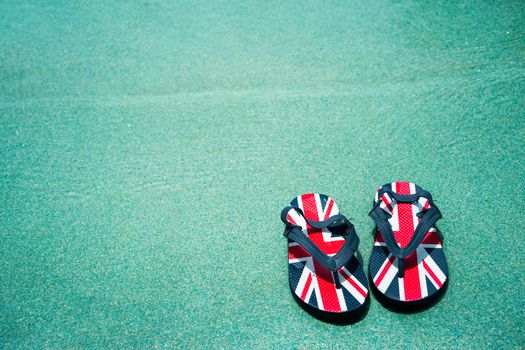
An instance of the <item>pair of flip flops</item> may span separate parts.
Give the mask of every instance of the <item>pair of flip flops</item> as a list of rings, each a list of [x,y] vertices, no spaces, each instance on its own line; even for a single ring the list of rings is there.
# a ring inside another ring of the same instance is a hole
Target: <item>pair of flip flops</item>
[[[378,189],[370,215],[376,224],[374,244],[369,263],[369,279],[373,282],[372,287],[379,300],[395,308],[419,307],[432,303],[444,288],[449,275],[440,237],[434,224],[441,218],[441,213],[433,201],[431,194],[415,184],[407,182],[393,182]],[[356,255],[359,239],[351,222],[339,212],[338,206],[331,197],[321,194],[304,194],[293,199],[280,215],[286,226],[284,234],[288,241],[289,280],[292,293],[301,306],[318,316],[349,315],[362,311],[368,299],[368,282],[363,268]]]

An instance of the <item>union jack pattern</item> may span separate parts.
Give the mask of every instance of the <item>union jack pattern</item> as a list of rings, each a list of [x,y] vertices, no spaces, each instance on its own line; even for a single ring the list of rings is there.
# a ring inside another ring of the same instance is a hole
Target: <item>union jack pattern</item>
[[[377,289],[390,299],[406,302],[419,300],[429,297],[442,288],[448,276],[448,269],[442,247],[442,243],[435,227],[432,227],[414,253],[405,259],[404,276],[400,277],[398,273],[398,260],[389,251],[380,232],[376,232],[376,237],[370,260],[370,274]],[[402,248],[408,245],[420,220],[417,214],[423,210],[428,208],[430,204],[427,199],[421,197],[417,203],[398,203],[386,193],[382,195],[380,207],[391,215],[389,222],[397,242]],[[405,182],[394,182],[386,186],[394,192],[401,194],[415,194],[418,188],[416,184]],[[374,200],[378,202],[378,192]]]
[[[300,300],[312,307],[322,311],[340,313],[354,310],[364,304],[368,293],[366,278],[362,267],[354,256],[347,265],[343,267],[337,272],[333,272],[321,265],[307,252],[295,242],[289,240],[289,253],[288,251],[290,285],[292,290]],[[330,217],[339,213],[337,205],[333,199],[325,195],[319,194],[304,194],[291,201],[290,205],[299,207],[303,210],[304,214],[309,220],[318,221],[326,220]],[[335,255],[341,248],[345,241],[343,237],[334,235],[327,229],[315,229],[306,223],[303,217],[293,210],[288,213],[288,219],[291,223],[301,226],[304,233],[327,255]],[[333,273],[339,274],[341,288],[336,287]]]

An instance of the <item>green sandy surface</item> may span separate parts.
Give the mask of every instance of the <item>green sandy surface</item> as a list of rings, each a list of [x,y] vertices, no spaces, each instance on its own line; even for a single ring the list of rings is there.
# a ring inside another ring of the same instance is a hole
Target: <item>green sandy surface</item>
[[[402,0],[381,2],[307,1],[284,5],[280,2],[197,2],[145,1],[133,3],[50,1],[0,3],[0,345],[4,348],[140,348],[148,347],[215,348],[525,348],[524,184],[525,140],[525,1],[486,2],[423,2]],[[394,180],[411,180],[432,192],[444,216],[440,224],[451,275],[449,290],[439,304],[424,312],[409,315],[390,312],[372,298],[368,315],[355,325],[337,326],[317,321],[302,310],[293,299],[288,286],[286,244],[278,214],[291,198],[306,191],[333,195],[343,213],[352,218],[361,239],[360,251],[366,264],[372,247],[372,222],[367,216],[376,187]]]

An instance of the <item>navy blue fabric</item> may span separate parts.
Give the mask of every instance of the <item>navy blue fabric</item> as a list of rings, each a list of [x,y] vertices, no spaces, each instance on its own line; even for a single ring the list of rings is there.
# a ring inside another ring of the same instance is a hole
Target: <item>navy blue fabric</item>
[[[286,225],[283,235],[289,239],[297,243],[311,255],[316,260],[322,265],[332,271],[336,271],[345,266],[357,250],[359,239],[352,224],[342,214],[337,214],[324,221],[312,221],[307,219],[302,211],[299,207],[288,206],[281,211],[281,219]],[[340,233],[345,237],[345,243],[339,252],[334,256],[329,256],[322,252],[303,232],[301,227],[290,223],[287,218],[289,210],[294,210],[303,217],[308,224],[314,228],[318,229],[327,228],[332,231],[343,227],[345,230]]]

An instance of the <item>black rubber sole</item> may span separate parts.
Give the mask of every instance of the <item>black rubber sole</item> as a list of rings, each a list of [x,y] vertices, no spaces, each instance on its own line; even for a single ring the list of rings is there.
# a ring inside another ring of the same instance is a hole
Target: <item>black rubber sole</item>
[[[364,303],[358,308],[351,311],[344,312],[340,313],[336,313],[323,311],[310,306],[303,301],[290,289],[292,295],[301,308],[316,318],[324,322],[339,325],[348,325],[357,323],[365,317],[368,311],[370,302],[370,297],[368,293]]]

